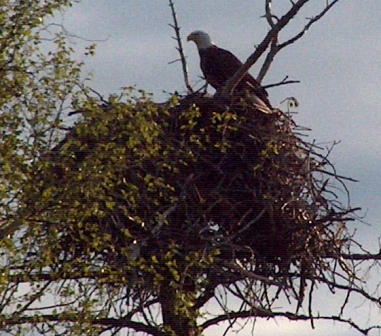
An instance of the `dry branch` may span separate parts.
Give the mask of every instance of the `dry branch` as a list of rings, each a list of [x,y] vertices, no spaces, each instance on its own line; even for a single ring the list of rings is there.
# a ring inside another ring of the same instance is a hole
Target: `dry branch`
[[[176,48],[180,55],[180,59],[181,61],[183,74],[185,83],[188,90],[188,93],[193,93],[193,89],[192,88],[189,81],[189,73],[183,48],[180,33],[180,28],[178,24],[177,15],[175,10],[175,6],[172,0],[169,0],[169,5],[171,9],[172,16],[174,24],[169,24],[169,26],[173,28],[175,32],[175,36],[177,36],[173,38],[178,42],[178,47]]]
[[[335,0],[330,3],[327,2],[327,4],[324,10],[313,18],[309,19],[309,21],[302,30],[296,35],[294,37],[279,45],[278,46],[278,50],[280,50],[295,42],[303,36],[313,24],[322,18],[339,0]]]
[[[301,321],[322,320],[337,321],[348,325],[355,329],[364,335],[368,335],[369,332],[373,330],[380,330],[381,326],[379,325],[374,326],[367,328],[361,328],[358,324],[354,323],[351,319],[347,319],[340,316],[321,316],[319,315],[315,316],[311,316],[300,314],[296,314],[289,312],[275,312],[267,310],[260,308],[252,308],[252,310],[246,311],[235,312],[231,312],[218,316],[213,319],[206,322],[202,325],[202,329],[204,330],[209,327],[233,319],[244,319],[255,316],[256,317],[269,319],[268,318],[282,317],[286,318],[291,321]]]
[[[292,38],[285,42],[280,44],[278,42],[278,37],[279,33],[297,14],[300,10],[309,0],[300,0],[292,4],[291,9],[283,16],[279,20],[274,16],[271,12],[271,1],[269,0],[266,3],[266,18],[271,28],[263,40],[258,46],[255,51],[251,54],[247,60],[235,74],[232,78],[229,79],[224,88],[223,95],[229,95],[233,92],[235,87],[249,70],[268,48],[271,44],[270,50],[263,65],[262,66],[258,77],[258,81],[261,82],[268,71],[274,58],[280,50],[300,39],[311,26],[314,23],[321,19],[339,0],[335,0],[328,4],[322,12],[310,20],[308,24],[304,27],[302,31]],[[278,22],[273,22],[275,17]]]
[[[252,55],[250,55],[246,62],[242,66],[235,74],[232,78],[229,79],[224,88],[223,93],[224,94],[229,96],[235,87],[249,70],[254,63],[259,59],[266,50],[271,42],[274,36],[278,34],[288,23],[292,18],[294,18],[299,11],[309,0],[298,0],[290,9],[274,26],[267,34],[263,40],[258,46]]]

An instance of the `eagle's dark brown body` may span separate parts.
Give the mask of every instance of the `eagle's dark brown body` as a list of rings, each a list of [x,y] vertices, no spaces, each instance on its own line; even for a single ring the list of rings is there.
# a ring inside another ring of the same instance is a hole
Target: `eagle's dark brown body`
[[[200,65],[205,78],[210,85],[217,90],[221,89],[225,84],[237,71],[242,65],[242,63],[235,55],[228,51],[213,45],[205,49],[199,49],[200,61]],[[242,91],[246,90],[255,93],[266,105],[271,106],[267,97],[267,93],[255,79],[251,75],[247,73],[236,87],[234,91]]]

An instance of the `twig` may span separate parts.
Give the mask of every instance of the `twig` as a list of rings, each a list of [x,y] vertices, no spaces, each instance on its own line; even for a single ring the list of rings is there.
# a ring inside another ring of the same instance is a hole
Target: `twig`
[[[272,280],[267,277],[256,274],[250,271],[246,270],[235,263],[233,262],[223,262],[223,266],[226,267],[230,268],[235,271],[248,278],[251,279],[260,281],[269,285],[274,285],[280,287],[285,287],[285,283],[280,282],[278,281]]]
[[[266,0],[265,7],[265,15],[266,19],[272,29],[275,25],[275,24],[273,20],[275,17],[278,20],[271,12],[272,0]]]
[[[344,176],[336,174],[337,173],[332,173],[325,170],[319,169],[315,169],[314,171],[323,173],[324,174],[331,175],[329,176],[334,176],[335,178],[347,180],[353,182],[359,182],[358,180]]]
[[[291,7],[291,8],[278,22],[267,34],[263,40],[256,49],[249,57],[245,63],[241,67],[227,82],[222,92],[222,95],[231,95],[234,89],[241,80],[249,70],[254,63],[259,59],[266,50],[273,39],[274,35],[277,35],[300,10],[309,0],[300,0]]]
[[[368,335],[369,331],[379,329],[381,329],[381,325],[377,325],[364,329],[363,329],[358,325],[351,320],[343,318],[339,316],[331,315],[333,316],[309,316],[300,314],[296,314],[289,312],[276,312],[258,307],[253,307],[249,310],[245,311],[229,312],[229,314],[223,314],[205,322],[201,326],[202,330],[233,318],[243,318],[256,317],[267,318],[284,317],[292,321],[307,321],[312,319],[319,320],[323,320],[336,321],[347,324],[360,332],[364,335]]]
[[[271,15],[271,1],[266,1],[266,17],[271,27],[271,28],[263,40],[256,49],[249,57],[245,63],[241,67],[227,82],[222,92],[223,96],[231,95],[237,85],[247,73],[251,67],[263,54],[267,49],[271,42],[272,44],[271,49],[266,59],[258,77],[258,81],[261,81],[268,70],[276,54],[283,48],[301,38],[313,23],[317,21],[325,15],[339,0],[335,0],[326,6],[326,8],[318,15],[311,19],[301,32],[291,39],[281,44],[277,44],[277,37],[279,33],[296,15],[309,0],[300,0],[294,3],[289,11],[285,15],[280,18],[275,25],[272,19],[276,16]]]
[[[67,29],[66,29],[64,25],[55,23],[50,23],[42,28],[40,31],[45,31],[50,34],[54,34],[48,29],[51,27],[56,27],[60,28],[65,35],[66,36],[70,38],[74,38],[80,40],[88,42],[105,42],[109,39],[110,35],[107,38],[103,39],[90,39],[82,37],[71,32]],[[41,40],[46,41],[53,41],[57,38],[56,34],[53,38],[41,38]]]
[[[329,4],[328,5],[328,1],[326,7],[321,13],[314,17],[310,19],[310,21],[305,26],[301,32],[300,32],[292,38],[285,42],[279,45],[278,46],[278,50],[280,50],[291,44],[295,42],[303,36],[308,30],[312,25],[314,23],[321,19],[339,0],[335,0]]]
[[[296,84],[301,82],[298,80],[287,80],[288,76],[286,76],[282,81],[272,84],[261,86],[265,89],[266,89],[283,85],[292,84]]]
[[[193,93],[193,90],[190,84],[189,79],[189,73],[186,61],[186,57],[185,57],[181,40],[180,32],[180,28],[178,24],[177,17],[174,4],[172,0],[169,0],[169,5],[171,8],[172,15],[174,23],[175,24],[169,24],[169,26],[173,28],[175,32],[176,36],[177,37],[173,37],[177,42],[178,43],[178,47],[176,47],[176,48],[180,55],[180,59],[182,64],[182,69],[185,83],[187,88],[190,93]]]
[[[246,225],[231,236],[224,240],[224,243],[229,242],[236,238],[236,237],[244,232],[250,227],[258,221],[264,214],[268,209],[268,208],[266,205],[258,214],[253,220],[249,221]]]

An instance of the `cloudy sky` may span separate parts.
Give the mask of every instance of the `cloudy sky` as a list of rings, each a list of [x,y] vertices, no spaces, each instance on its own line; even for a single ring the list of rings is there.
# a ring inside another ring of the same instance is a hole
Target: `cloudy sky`
[[[380,111],[381,89],[381,39],[380,26],[381,0],[348,1],[341,0],[322,20],[316,23],[302,39],[279,54],[263,84],[269,84],[280,81],[287,75],[289,79],[300,80],[300,84],[283,86],[269,90],[270,100],[274,106],[287,97],[294,96],[300,103],[296,120],[299,124],[311,128],[310,137],[323,146],[329,146],[332,141],[341,141],[331,154],[331,160],[336,166],[340,174],[358,179],[360,183],[348,184],[351,194],[351,206],[362,207],[367,224],[356,222],[349,225],[352,230],[357,228],[357,240],[375,254],[378,250],[378,238],[381,234],[380,219],[381,191],[381,178],[379,171],[381,164],[381,115]],[[88,61],[85,69],[93,73],[92,87],[105,96],[119,92],[121,87],[133,85],[153,93],[155,101],[164,101],[168,96],[168,92],[186,92],[179,63],[167,64],[178,58],[173,31],[168,25],[172,20],[168,1],[130,0],[84,0],[55,19],[71,32],[89,40],[99,40],[96,56]],[[175,3],[193,85],[197,88],[201,86],[198,55],[194,44],[185,43],[186,36],[193,30],[202,29],[209,33],[216,44],[235,53],[242,61],[247,58],[268,31],[268,27],[262,16],[264,12],[264,0],[177,0]],[[280,319],[275,321],[257,321],[255,334],[263,336],[275,333],[285,335],[359,335],[344,325],[328,323],[316,323],[316,329],[311,331],[308,323],[284,321]],[[306,18],[316,15],[324,6],[327,0],[312,0],[280,37],[281,41],[291,37],[306,23]],[[366,304],[357,308],[353,315],[362,326],[370,323],[368,316],[373,313],[373,322],[381,321],[381,313],[376,313]],[[274,0],[274,13],[280,15],[288,8],[290,1]],[[332,307],[335,297],[320,297],[321,307]],[[371,275],[370,280],[379,283],[380,273]],[[78,50],[86,44],[76,40]],[[250,327],[239,335],[250,335]],[[258,65],[250,71],[255,76],[258,70]]]

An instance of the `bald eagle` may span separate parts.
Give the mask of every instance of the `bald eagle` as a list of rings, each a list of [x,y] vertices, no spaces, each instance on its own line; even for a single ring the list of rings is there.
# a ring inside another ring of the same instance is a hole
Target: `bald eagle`
[[[223,88],[226,83],[238,70],[242,66],[242,62],[233,54],[231,52],[218,47],[213,43],[209,35],[202,31],[198,30],[193,32],[187,37],[187,41],[194,41],[197,47],[200,57],[200,66],[207,83],[209,84],[218,91]],[[267,92],[261,86],[248,72],[238,84],[235,89],[237,91],[246,91],[254,93],[259,98],[269,107],[271,108],[271,106],[267,96]]]

